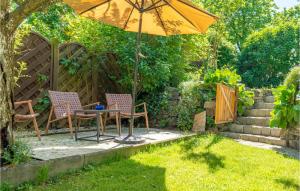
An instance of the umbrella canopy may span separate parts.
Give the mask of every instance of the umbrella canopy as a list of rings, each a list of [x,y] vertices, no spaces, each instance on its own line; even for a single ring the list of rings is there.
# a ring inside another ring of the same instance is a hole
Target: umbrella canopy
[[[137,32],[136,59],[134,67],[134,79],[132,95],[133,97],[131,113],[131,121],[129,131],[129,135],[124,139],[120,137],[119,142],[126,143],[139,143],[143,141],[133,136],[133,130],[135,106],[137,75],[138,65],[140,61],[140,45],[141,33],[145,33],[164,36],[182,34],[188,34],[205,33],[209,26],[216,21],[217,17],[195,6],[187,0],[64,0],[64,2],[70,5],[76,12],[85,17],[101,21],[108,24],[118,27],[126,31]]]
[[[209,26],[215,22],[217,17],[204,10],[197,7],[188,1],[186,0],[63,0],[68,4],[78,13],[83,16],[102,21],[103,22],[120,28],[127,31],[138,32],[139,28],[139,20],[141,13],[144,25],[142,27],[141,32],[150,34],[163,36],[181,34],[186,34],[205,33]]]

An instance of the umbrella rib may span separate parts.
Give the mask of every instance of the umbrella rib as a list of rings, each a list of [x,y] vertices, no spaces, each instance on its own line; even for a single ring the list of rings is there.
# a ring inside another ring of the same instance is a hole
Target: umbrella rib
[[[127,20],[126,21],[125,26],[124,24],[123,30],[125,30],[129,21],[130,18],[134,9],[134,8],[133,6]]]
[[[102,2],[94,6],[93,6],[90,8],[79,13],[79,15],[83,14],[95,8],[97,8],[97,7],[109,2],[110,1],[112,0],[108,0],[103,2]]]
[[[126,2],[135,8],[140,11],[140,7],[136,6],[135,4],[130,1],[132,0],[125,0]],[[138,3],[137,2],[137,4],[138,4]]]
[[[163,1],[159,0],[155,2],[152,1],[154,0],[151,0],[152,3],[153,4],[144,9],[144,11],[148,11],[153,9],[154,8],[155,8],[158,3],[162,2]]]
[[[167,31],[163,22],[159,13],[157,9],[157,7],[154,7],[155,10],[159,19],[166,34],[167,35],[168,35]],[[152,2],[153,4],[153,0],[151,0]]]
[[[219,17],[215,15],[208,12],[197,7],[193,5],[188,3],[181,0],[177,0],[180,2],[197,10],[202,12],[215,18],[217,18]]]
[[[180,15],[182,16],[180,17],[182,17],[187,21],[194,27],[197,29],[199,28],[197,27],[186,17],[175,8],[169,3],[165,0],[162,0],[165,2],[176,12]]]

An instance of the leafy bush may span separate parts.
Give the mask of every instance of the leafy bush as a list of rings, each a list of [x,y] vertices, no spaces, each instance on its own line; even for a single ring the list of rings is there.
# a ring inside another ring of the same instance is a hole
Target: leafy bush
[[[292,67],[300,63],[299,38],[299,24],[292,22],[286,22],[267,27],[261,30],[262,31],[255,32],[247,38],[240,56],[238,66],[237,64],[238,71],[241,75],[244,83],[250,87],[271,87],[277,86],[283,81],[285,76],[289,71]]]
[[[183,82],[180,86],[181,99],[178,105],[177,112],[178,110],[178,119],[177,124],[178,128],[185,131],[191,129],[193,124],[193,118],[196,113],[203,111],[204,100],[202,95],[201,92],[201,83],[199,83],[199,81],[190,80],[192,81]]]
[[[287,129],[295,127],[296,125],[300,123],[300,104],[299,100],[296,99],[297,95],[300,96],[299,93],[299,77],[300,67],[296,67],[292,69],[292,70],[288,75],[283,85],[273,90],[273,93],[275,97],[275,105],[271,115],[270,127],[277,127]]]
[[[20,141],[16,141],[14,144],[10,145],[9,146],[9,147],[5,149],[3,155],[3,159],[8,163],[15,165],[25,162],[29,161],[30,160],[31,148],[27,145]]]
[[[238,106],[237,111],[239,116],[242,116],[246,110],[246,109],[251,107],[254,103],[254,92],[249,90],[246,90],[244,84],[240,84],[238,88],[239,92],[238,93]]]

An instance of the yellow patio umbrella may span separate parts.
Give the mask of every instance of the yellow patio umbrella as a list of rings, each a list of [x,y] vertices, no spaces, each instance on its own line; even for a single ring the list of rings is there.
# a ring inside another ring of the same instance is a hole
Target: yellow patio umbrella
[[[137,32],[136,55],[136,61],[134,67],[134,80],[132,93],[133,99],[131,114],[131,121],[129,131],[129,135],[124,139],[129,143],[137,143],[142,141],[133,136],[134,112],[134,108],[136,96],[137,71],[140,60],[140,47],[141,33],[145,33],[155,35],[166,36],[170,35],[187,34],[205,33],[210,25],[214,23],[217,19],[216,16],[202,9],[197,7],[187,0],[64,0],[64,2],[71,6],[77,13],[85,17],[101,21],[110,25],[118,27],[126,31]]]

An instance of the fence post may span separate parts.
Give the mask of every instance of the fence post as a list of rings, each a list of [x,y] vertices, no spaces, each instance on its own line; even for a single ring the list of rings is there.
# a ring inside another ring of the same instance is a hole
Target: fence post
[[[59,43],[58,39],[54,38],[53,38],[51,42],[51,75],[50,84],[51,90],[57,90],[58,88],[58,84],[59,66]]]

